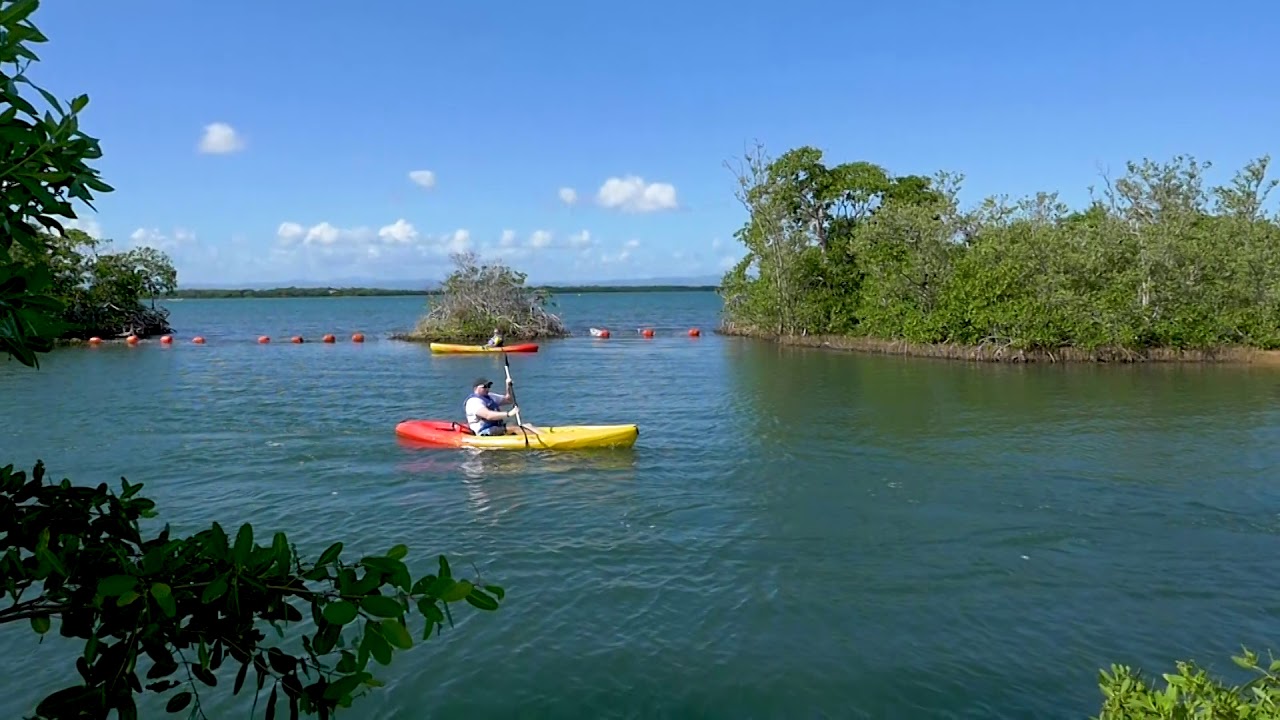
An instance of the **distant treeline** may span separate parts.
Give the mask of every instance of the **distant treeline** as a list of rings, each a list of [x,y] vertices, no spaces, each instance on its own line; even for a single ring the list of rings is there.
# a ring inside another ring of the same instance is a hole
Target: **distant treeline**
[[[427,290],[371,288],[283,287],[266,289],[179,289],[167,294],[171,298],[194,299],[250,298],[350,297],[409,296],[424,296],[440,294],[438,289]],[[639,285],[635,286],[533,286],[555,294],[583,293],[716,291],[717,285],[686,286],[682,285]]]
[[[167,297],[189,299],[237,298],[270,298],[380,296],[395,296],[428,295],[427,290],[368,288],[283,287],[266,289],[179,289],[169,294]]]

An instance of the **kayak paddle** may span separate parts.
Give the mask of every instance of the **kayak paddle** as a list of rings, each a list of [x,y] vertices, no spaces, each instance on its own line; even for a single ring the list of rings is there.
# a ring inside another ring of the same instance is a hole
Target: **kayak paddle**
[[[516,417],[518,426],[520,427],[524,436],[526,449],[529,443],[528,434],[528,430],[524,427],[516,398],[513,384],[512,384],[510,398],[513,404],[516,408]],[[509,360],[506,352],[502,353],[504,364],[504,369],[508,383],[512,383],[511,373],[509,367]]]

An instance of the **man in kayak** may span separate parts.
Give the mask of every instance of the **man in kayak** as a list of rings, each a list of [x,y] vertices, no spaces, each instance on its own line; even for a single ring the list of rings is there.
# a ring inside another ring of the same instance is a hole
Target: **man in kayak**
[[[514,405],[506,412],[500,410],[501,405],[508,403],[512,392],[512,382],[508,380],[505,394],[496,394],[489,391],[492,381],[482,377],[473,381],[473,393],[466,399],[464,407],[467,422],[473,432],[479,435],[491,435],[518,434],[522,432],[520,426],[507,426],[505,422],[506,418],[515,416],[519,408]]]

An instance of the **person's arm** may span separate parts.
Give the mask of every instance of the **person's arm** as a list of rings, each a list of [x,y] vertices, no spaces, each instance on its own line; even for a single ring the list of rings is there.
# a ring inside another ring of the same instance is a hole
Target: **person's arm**
[[[497,402],[499,406],[509,403],[513,403],[512,398],[513,383],[509,380],[506,385],[506,393],[504,394],[496,393],[491,391],[489,394]]]

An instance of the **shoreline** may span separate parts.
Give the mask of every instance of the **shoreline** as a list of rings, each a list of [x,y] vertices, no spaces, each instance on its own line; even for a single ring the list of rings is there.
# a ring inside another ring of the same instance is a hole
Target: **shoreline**
[[[918,343],[861,336],[829,335],[809,335],[791,336],[741,330],[722,326],[715,330],[720,335],[769,341],[779,345],[878,355],[888,355],[954,361],[1013,364],[1131,364],[1152,363],[1224,364],[1280,367],[1280,351],[1240,346],[1232,346],[1203,350],[1164,348],[1133,350],[1121,348],[1102,348],[1090,350],[1068,347],[1053,351],[1039,350],[1017,350],[994,344],[979,345]]]

